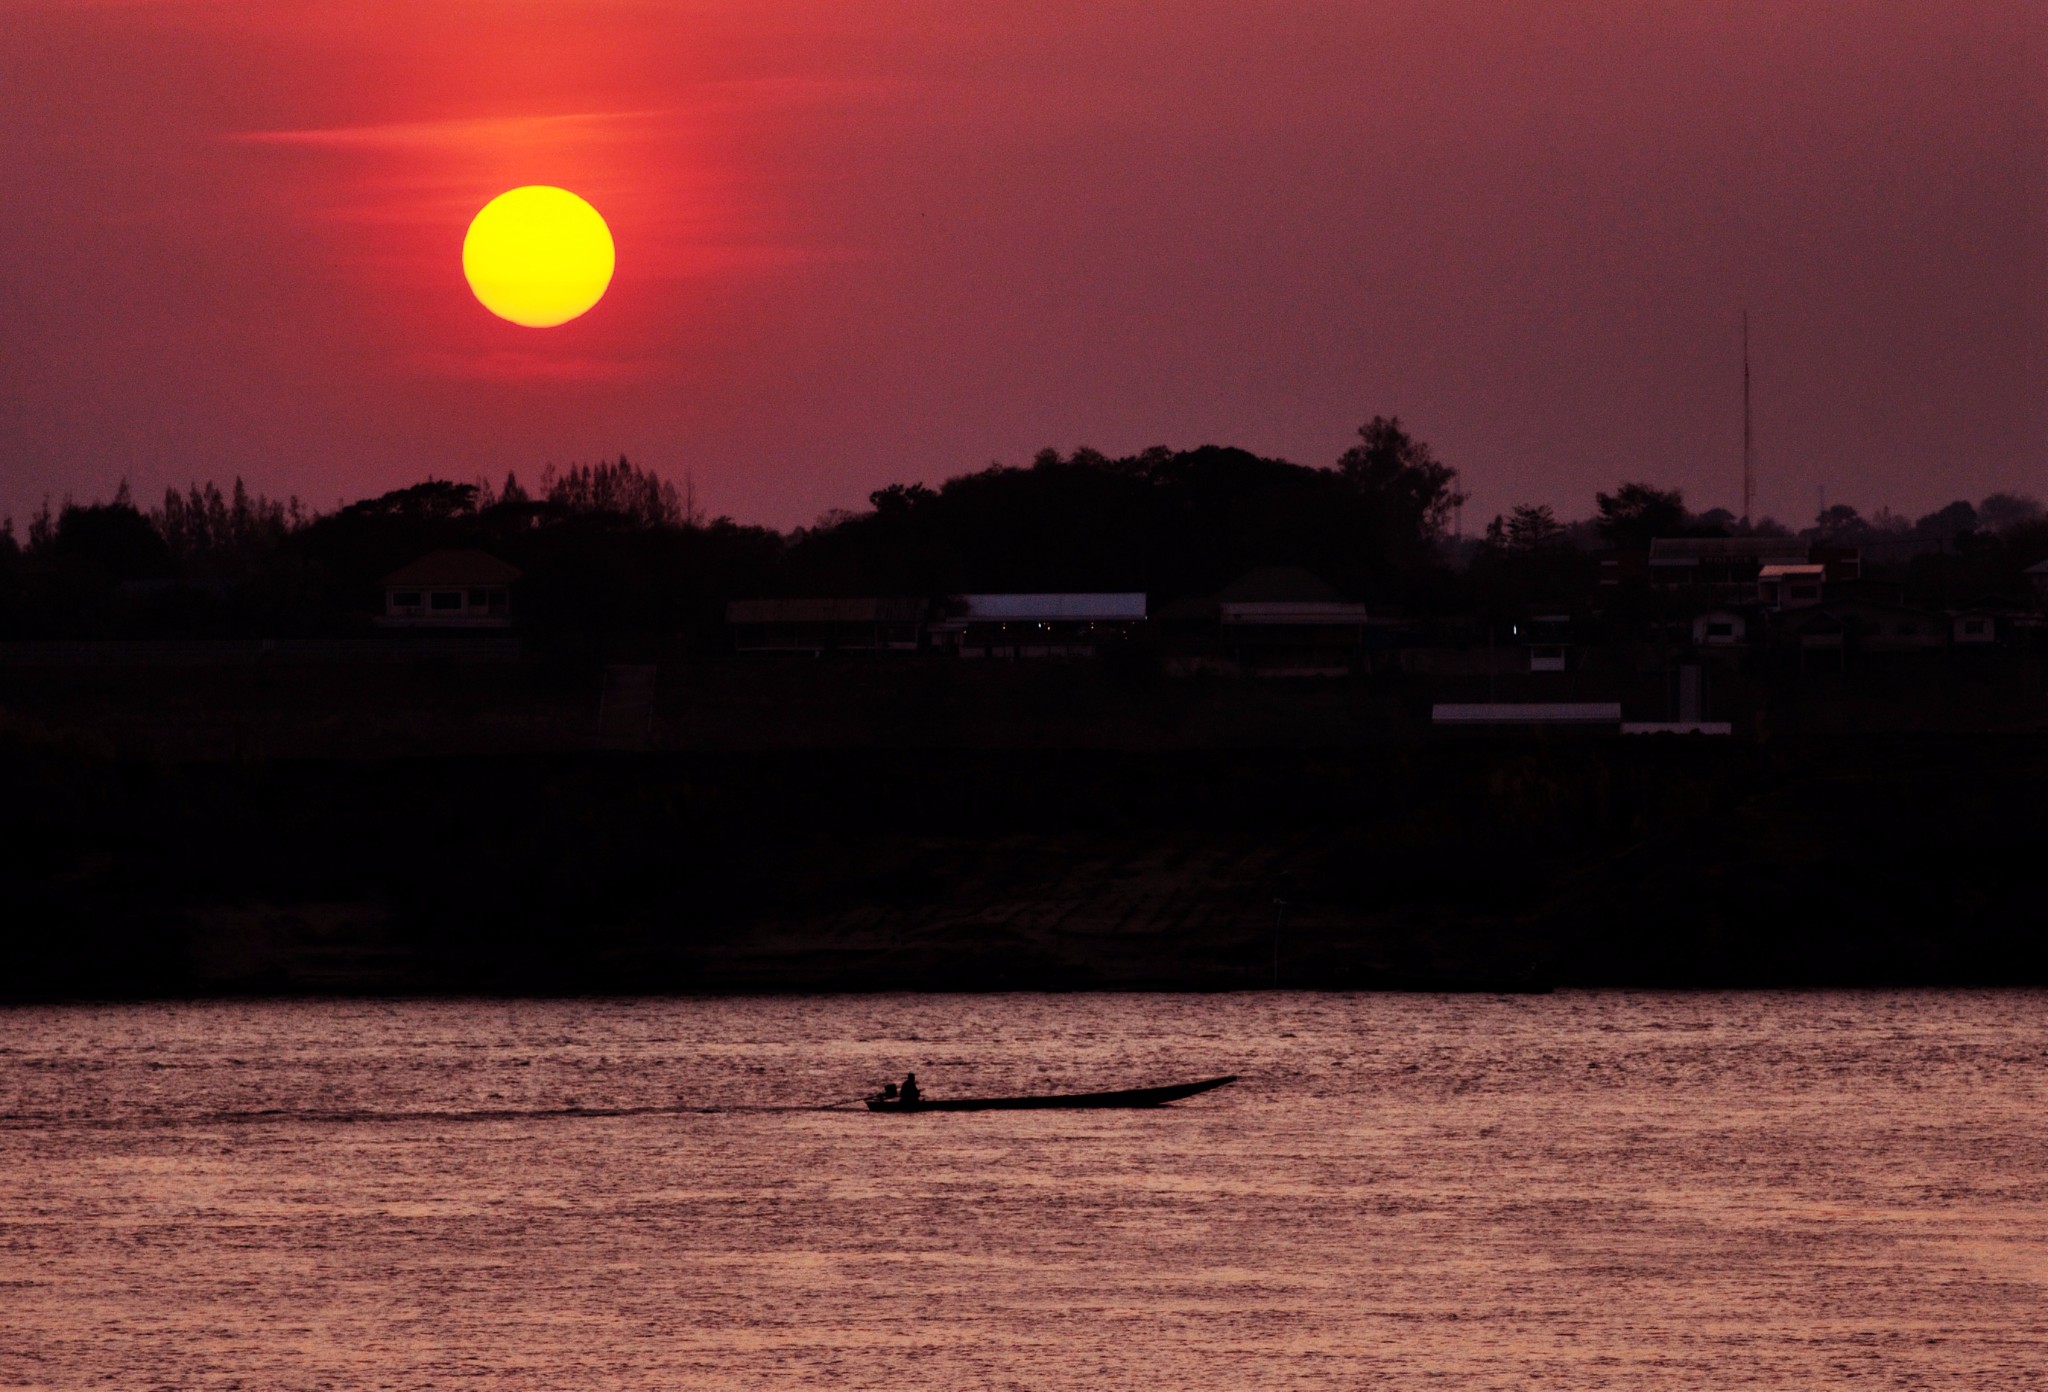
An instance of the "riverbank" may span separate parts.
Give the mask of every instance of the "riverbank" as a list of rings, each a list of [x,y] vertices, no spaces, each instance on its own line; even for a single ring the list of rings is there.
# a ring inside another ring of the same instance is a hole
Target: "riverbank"
[[[161,763],[16,729],[5,744],[4,868],[12,905],[0,937],[0,989],[10,999],[265,994],[535,993],[928,989],[1237,989],[1257,986],[1519,990],[1581,985],[1728,986],[2044,983],[2048,972],[2038,924],[2048,739],[2014,736],[1817,737],[1770,741],[1395,742],[1351,749],[963,749],[505,754],[395,759],[256,759]]]

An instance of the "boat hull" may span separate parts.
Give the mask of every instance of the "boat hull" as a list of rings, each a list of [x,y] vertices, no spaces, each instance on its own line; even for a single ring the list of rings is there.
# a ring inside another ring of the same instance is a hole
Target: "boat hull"
[[[1155,1106],[1203,1093],[1238,1081],[1235,1074],[1195,1082],[1158,1087],[1076,1094],[979,1098],[920,1099],[910,1104],[899,1098],[870,1097],[865,1101],[869,1110],[880,1112],[946,1112],[1012,1110],[1138,1108]]]

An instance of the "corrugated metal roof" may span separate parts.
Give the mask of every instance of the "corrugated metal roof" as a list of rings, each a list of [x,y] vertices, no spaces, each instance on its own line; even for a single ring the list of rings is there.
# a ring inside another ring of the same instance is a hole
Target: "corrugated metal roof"
[[[727,603],[728,624],[914,623],[923,619],[927,609],[926,601],[914,598],[890,597],[810,597],[794,598],[734,600]]]
[[[965,618],[972,621],[1022,622],[1045,621],[1124,621],[1143,620],[1147,617],[1146,594],[1138,593],[1057,593],[975,594],[958,596],[966,608]]]
[[[1245,572],[1219,592],[1217,598],[1224,603],[1274,603],[1285,602],[1316,603],[1337,601],[1339,597],[1335,589],[1301,566],[1261,567]]]
[[[1649,564],[1653,566],[1693,566],[1705,561],[1721,562],[1738,561],[1803,564],[1809,561],[1810,553],[1807,544],[1795,538],[1751,537],[1725,537],[1721,538],[1656,538],[1651,541]]]
[[[519,569],[483,551],[470,549],[457,549],[432,552],[386,575],[382,583],[387,586],[437,586],[505,585],[517,579],[523,574]]]
[[[1532,703],[1440,703],[1433,706],[1432,719],[1436,724],[1541,723],[1620,723],[1622,712],[1620,703],[1583,702]]]
[[[1225,601],[1220,607],[1221,623],[1228,625],[1309,625],[1364,624],[1368,617],[1365,605],[1334,601],[1299,601],[1241,602]]]

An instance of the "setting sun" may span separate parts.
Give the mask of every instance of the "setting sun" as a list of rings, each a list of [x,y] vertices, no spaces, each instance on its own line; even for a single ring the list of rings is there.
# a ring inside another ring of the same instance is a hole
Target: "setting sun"
[[[478,300],[495,315],[527,327],[553,327],[584,314],[604,295],[615,268],[615,247],[604,218],[585,199],[557,187],[535,185],[513,189],[494,198],[474,216],[464,240],[462,257],[465,276]]]

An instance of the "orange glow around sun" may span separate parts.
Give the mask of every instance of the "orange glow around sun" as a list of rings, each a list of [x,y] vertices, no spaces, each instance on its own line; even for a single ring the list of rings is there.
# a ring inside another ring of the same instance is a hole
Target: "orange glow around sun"
[[[477,299],[493,313],[516,324],[535,328],[557,326],[586,313],[605,293],[615,268],[615,248],[608,226],[594,207],[572,192],[551,186],[533,185],[510,190],[492,199],[475,215],[465,236],[462,253],[463,271]]]

